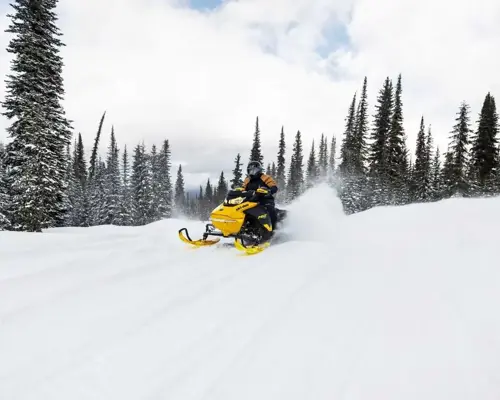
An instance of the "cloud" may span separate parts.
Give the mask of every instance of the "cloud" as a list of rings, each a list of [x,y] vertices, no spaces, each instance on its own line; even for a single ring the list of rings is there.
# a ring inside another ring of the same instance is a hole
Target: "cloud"
[[[188,184],[199,185],[209,177],[216,180],[222,168],[229,175],[237,151],[247,162],[256,115],[259,115],[266,162],[275,159],[280,129],[284,124],[290,153],[294,134],[299,128],[303,134],[307,151],[311,142],[322,134],[341,136],[349,103],[355,90],[360,90],[364,75],[368,76],[371,115],[377,93],[386,76],[396,79],[399,72],[403,74],[405,126],[411,146],[414,142],[421,115],[431,124],[438,144],[443,151],[460,102],[465,99],[472,105],[475,119],[487,91],[500,92],[498,40],[500,36],[500,3],[495,0],[479,0],[472,8],[470,2],[445,0],[380,0],[376,2],[368,0],[232,0],[224,2],[211,12],[191,9],[187,0],[85,0],[66,0],[58,6],[66,47],[63,51],[65,63],[66,110],[78,131],[90,147],[101,113],[107,109],[107,133],[113,122],[120,144],[131,148],[141,140],[148,145],[170,139],[175,163],[183,162]],[[6,74],[8,54],[4,51],[0,56],[0,73]],[[2,33],[0,43],[3,49],[9,37]],[[105,151],[109,135],[105,135],[101,149]],[[0,124],[6,126],[8,122],[1,118]],[[9,23],[4,17],[1,25]]]

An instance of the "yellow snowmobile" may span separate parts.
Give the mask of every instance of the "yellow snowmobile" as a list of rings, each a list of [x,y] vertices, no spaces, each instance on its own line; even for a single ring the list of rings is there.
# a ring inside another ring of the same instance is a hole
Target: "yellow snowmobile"
[[[260,188],[255,191],[245,191],[241,189],[230,190],[222,204],[215,208],[212,212],[210,216],[211,223],[207,224],[202,240],[192,240],[186,228],[180,229],[178,233],[181,240],[189,244],[197,247],[214,245],[220,241],[220,237],[229,238],[235,238],[234,244],[237,249],[243,251],[248,254],[255,254],[261,252],[270,245],[270,240],[273,235],[273,230],[271,220],[266,208],[259,203],[259,196],[266,196],[270,195],[268,189],[264,188]],[[276,209],[279,223],[286,217],[286,211]],[[208,239],[209,236],[219,237],[215,239]]]

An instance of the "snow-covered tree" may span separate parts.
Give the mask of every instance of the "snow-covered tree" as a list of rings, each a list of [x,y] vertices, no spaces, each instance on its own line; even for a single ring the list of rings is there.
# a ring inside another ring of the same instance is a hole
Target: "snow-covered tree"
[[[182,165],[179,165],[175,186],[175,205],[177,212],[182,213],[185,211],[185,186],[183,174],[182,169]]]
[[[261,163],[262,164],[264,159],[263,156],[261,146],[261,136],[259,125],[259,118],[257,117],[256,119],[254,136],[253,141],[252,147],[250,155],[250,160],[248,161],[257,161]]]
[[[144,225],[150,222],[150,211],[152,199],[151,186],[151,177],[150,164],[146,153],[144,144],[138,144],[135,149],[133,160],[131,182],[131,187],[133,210],[134,225]]]
[[[10,213],[14,229],[40,232],[43,228],[59,226],[63,223],[67,198],[67,168],[66,149],[71,139],[71,126],[65,115],[62,103],[64,92],[62,73],[63,62],[59,53],[62,46],[55,9],[58,0],[42,1],[16,0],[12,2],[13,13],[7,16],[12,20],[6,32],[14,34],[6,50],[12,54],[11,71],[6,80],[6,94],[3,102],[4,114],[11,123],[7,130],[11,140],[7,146],[6,159],[6,179],[10,200]]]
[[[105,220],[105,224],[118,224],[121,207],[121,195],[122,193],[119,160],[119,151],[115,136],[114,127],[112,127],[110,143],[108,148],[107,161],[106,168],[107,166],[106,175],[106,185],[105,189],[106,193],[106,199],[107,215]]]
[[[232,171],[233,176],[231,180],[231,188],[234,189],[242,186],[243,182],[243,174],[242,169],[241,158],[240,153],[238,153],[235,159],[235,167]]]

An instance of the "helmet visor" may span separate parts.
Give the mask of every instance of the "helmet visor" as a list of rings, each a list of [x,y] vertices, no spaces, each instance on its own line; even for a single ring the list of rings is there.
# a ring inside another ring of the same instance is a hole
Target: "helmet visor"
[[[248,174],[252,176],[256,175],[260,172],[260,168],[257,166],[249,166],[247,170]]]

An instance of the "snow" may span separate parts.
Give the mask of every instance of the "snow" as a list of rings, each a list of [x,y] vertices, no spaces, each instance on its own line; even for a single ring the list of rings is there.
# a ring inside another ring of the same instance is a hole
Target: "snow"
[[[242,256],[234,249],[226,247],[191,249],[177,239],[177,230],[186,225],[194,238],[205,227],[199,222],[168,220],[142,227],[111,227],[56,229],[40,234],[0,232],[0,400],[128,400],[236,400],[332,400],[500,399],[500,265],[497,252],[500,199],[458,199],[393,208],[379,208],[347,217],[331,190],[323,186],[314,188],[289,207],[290,219],[282,234],[288,239],[252,257]]]

